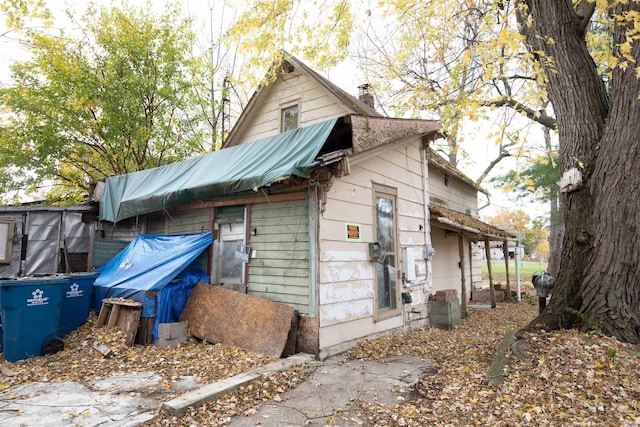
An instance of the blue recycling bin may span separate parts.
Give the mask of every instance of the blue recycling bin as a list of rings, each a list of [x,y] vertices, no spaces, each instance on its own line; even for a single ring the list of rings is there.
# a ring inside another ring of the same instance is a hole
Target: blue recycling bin
[[[65,336],[76,329],[84,323],[88,317],[92,299],[94,282],[100,273],[73,273],[62,276],[69,281],[65,284],[65,289],[62,302],[58,332],[63,336]]]
[[[10,362],[51,353],[61,350],[64,346],[58,331],[64,289],[68,279],[60,277],[44,277],[40,278],[25,278],[6,280],[0,280],[0,314],[2,321],[2,339],[4,359]]]
[[[89,310],[91,307],[91,299],[93,295],[93,284],[100,273],[71,273],[63,276],[69,281],[65,286],[64,295],[62,301],[62,308],[60,312],[60,322],[58,332],[64,336],[75,330],[83,324],[89,316]]]

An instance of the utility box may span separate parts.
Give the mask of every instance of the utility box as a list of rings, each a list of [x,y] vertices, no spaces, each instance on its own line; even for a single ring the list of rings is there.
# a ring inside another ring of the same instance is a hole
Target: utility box
[[[430,326],[442,329],[450,330],[461,323],[461,314],[459,301],[455,299],[456,300],[444,301],[429,300],[428,305]]]

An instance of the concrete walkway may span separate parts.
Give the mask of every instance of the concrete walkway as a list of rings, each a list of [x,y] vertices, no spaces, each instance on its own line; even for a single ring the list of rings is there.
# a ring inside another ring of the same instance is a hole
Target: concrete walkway
[[[281,395],[282,402],[267,401],[251,416],[238,415],[232,419],[231,426],[280,426],[324,425],[333,419],[341,426],[362,425],[357,409],[360,400],[372,403],[377,402],[389,405],[415,397],[415,384],[425,375],[435,374],[436,369],[433,361],[414,356],[397,356],[382,362],[348,361],[343,356],[316,363],[311,355],[296,355],[214,384],[202,386],[189,377],[182,378],[172,384],[172,391],[187,391],[178,398],[164,402],[167,390],[162,386],[162,378],[153,371],[108,378],[97,382],[88,387],[72,382],[23,384],[3,390],[0,394],[0,425],[4,427],[95,426],[133,427],[152,419],[158,406],[177,415],[185,412],[189,406],[197,406],[207,400],[214,400],[219,396],[270,373],[287,369],[292,366],[311,363],[315,370],[305,382]]]
[[[423,376],[436,374],[437,369],[433,361],[416,356],[396,356],[383,362],[361,361],[348,361],[343,357],[332,358],[317,364],[316,369],[308,379],[297,387],[281,395],[284,401],[278,402],[273,401],[265,402],[255,413],[248,417],[240,415],[232,418],[230,426],[234,427],[263,426],[301,426],[334,424],[347,427],[367,425],[365,421],[359,417],[359,401],[389,405],[395,404],[417,397],[415,385]]]

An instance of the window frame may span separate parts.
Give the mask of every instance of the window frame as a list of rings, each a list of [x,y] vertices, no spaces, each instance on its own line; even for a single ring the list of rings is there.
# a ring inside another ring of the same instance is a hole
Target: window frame
[[[398,192],[397,188],[377,183],[372,183],[372,203],[373,231],[374,241],[378,241],[378,221],[377,198],[382,197],[391,199],[393,204],[392,212],[393,216],[393,226],[394,252],[395,283],[394,288],[389,290],[391,294],[390,302],[393,304],[388,308],[379,308],[379,285],[378,262],[374,260],[374,320],[377,321],[387,319],[400,314],[402,309],[401,298],[401,285],[400,262],[399,241],[398,206]]]
[[[299,99],[295,101],[282,104],[280,107],[280,131],[281,133],[300,128],[301,118],[301,112]],[[285,129],[285,116],[286,112],[291,110],[296,109],[296,127],[294,128]]]
[[[214,242],[213,247],[213,251],[211,263],[211,281],[213,284],[238,285],[246,285],[247,281],[247,262],[242,262],[239,280],[223,281],[221,275],[220,269],[224,251],[225,243],[234,248],[237,244],[247,245],[246,234],[246,215],[243,215],[243,218],[233,218],[223,219],[214,223],[217,230],[217,237]],[[242,229],[235,231],[231,235],[237,237],[225,239],[227,233],[224,232],[224,227],[234,228],[238,226]]]

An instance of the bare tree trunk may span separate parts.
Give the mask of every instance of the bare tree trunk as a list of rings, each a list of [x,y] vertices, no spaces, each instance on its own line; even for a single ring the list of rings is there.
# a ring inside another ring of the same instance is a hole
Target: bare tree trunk
[[[640,219],[640,173],[640,153],[637,136],[640,132],[640,104],[637,98],[640,87],[633,65],[625,69],[617,67],[613,72],[610,84],[611,103],[587,49],[584,37],[584,19],[573,11],[571,2],[552,2],[541,0],[521,0],[527,7],[528,15],[519,18],[530,18],[531,25],[521,27],[531,52],[543,52],[540,57],[543,64],[552,57],[554,70],[547,73],[549,95],[558,119],[561,170],[564,174],[571,170],[582,177],[575,184],[564,188],[562,210],[565,229],[556,288],[545,311],[532,322],[532,326],[541,325],[546,328],[575,327],[586,329],[595,327],[624,341],[640,343],[640,241],[638,234]],[[617,7],[615,13],[626,11],[640,12],[640,3],[628,2]],[[625,29],[618,26],[612,45],[618,46],[622,43]],[[631,53],[637,62],[640,58],[640,44],[634,40]]]

